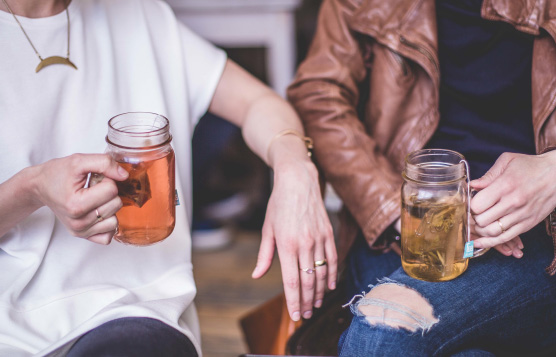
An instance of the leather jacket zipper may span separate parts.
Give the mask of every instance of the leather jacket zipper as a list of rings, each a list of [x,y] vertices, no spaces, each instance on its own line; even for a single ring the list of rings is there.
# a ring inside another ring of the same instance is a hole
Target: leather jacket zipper
[[[437,62],[431,52],[429,51],[425,48],[409,41],[403,36],[400,36],[400,42],[406,46],[416,50],[420,53],[422,54],[433,64],[436,71],[439,72],[439,67]]]

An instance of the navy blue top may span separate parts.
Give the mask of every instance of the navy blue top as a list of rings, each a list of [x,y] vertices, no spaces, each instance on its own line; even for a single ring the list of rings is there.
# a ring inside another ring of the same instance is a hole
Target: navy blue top
[[[482,0],[436,0],[437,13],[440,73],[441,77],[440,100],[440,121],[438,129],[426,146],[430,148],[442,148],[454,150],[463,154],[469,162],[472,180],[482,176],[503,152],[516,152],[528,154],[535,154],[532,120],[531,87],[531,76],[533,41],[534,37],[515,30],[511,25],[501,22],[484,20],[480,16]]]

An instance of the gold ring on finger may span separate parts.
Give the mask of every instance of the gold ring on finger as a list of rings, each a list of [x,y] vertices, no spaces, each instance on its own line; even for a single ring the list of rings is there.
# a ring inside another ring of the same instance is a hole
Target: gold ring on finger
[[[318,260],[314,262],[314,267],[316,268],[321,266],[325,266],[327,264],[327,260],[325,259],[321,259],[323,260]]]
[[[96,218],[97,222],[100,222],[104,220],[104,219],[99,213],[98,209],[95,209],[95,212],[97,216]]]
[[[506,230],[502,223],[501,222],[499,218],[496,222],[497,222],[501,230],[501,233],[499,234],[503,234]]]

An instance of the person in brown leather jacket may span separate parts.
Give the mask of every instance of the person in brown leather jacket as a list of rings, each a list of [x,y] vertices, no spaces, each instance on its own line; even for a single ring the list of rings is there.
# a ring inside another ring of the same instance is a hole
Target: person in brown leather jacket
[[[314,156],[324,177],[333,187],[344,203],[339,236],[339,257],[344,266],[351,296],[363,290],[359,300],[350,306],[355,316],[350,327],[340,339],[339,353],[346,356],[379,355],[487,355],[509,353],[538,353],[554,347],[556,339],[556,213],[556,112],[556,1],[450,0],[323,0],[316,33],[309,51],[288,91],[288,97],[303,120],[307,133],[314,141]],[[402,170],[407,153],[423,148],[442,148],[458,151],[466,157],[471,170],[471,187],[479,191],[471,201],[475,248],[496,248],[470,262],[468,270],[457,279],[439,284],[412,279],[401,269],[396,239],[401,209]]]

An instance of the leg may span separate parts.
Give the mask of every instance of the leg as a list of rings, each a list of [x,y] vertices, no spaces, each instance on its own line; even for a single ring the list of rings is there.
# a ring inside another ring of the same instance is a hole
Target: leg
[[[379,279],[389,275],[401,267],[401,260],[399,255],[391,250],[386,253],[370,249],[364,237],[360,232],[347,258],[346,277],[346,292],[348,301],[353,296],[362,292],[368,290],[369,284],[375,284]]]
[[[81,337],[72,347],[67,355],[68,357],[89,356],[132,356],[136,357],[159,356],[174,356],[197,357],[198,355],[195,348],[190,340],[180,332],[158,320],[140,317],[130,317],[110,321],[92,330]]]
[[[480,258],[471,261],[468,270],[461,276],[449,282],[433,283],[416,280],[407,276],[400,268],[351,307],[355,315],[350,327],[343,336],[339,346],[340,354],[345,356],[364,355],[447,355],[458,354],[464,356],[491,352],[496,354],[513,353],[534,353],[548,347],[556,341],[556,279],[545,274],[544,268],[552,259],[551,241],[540,225],[522,236],[525,247],[522,260],[503,256],[495,251],[491,251]]]

